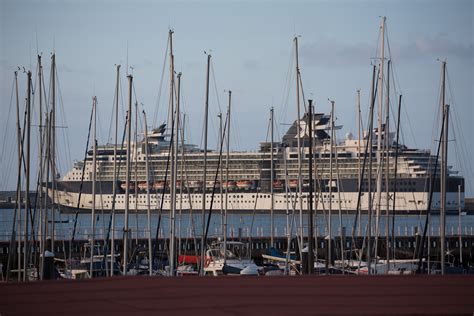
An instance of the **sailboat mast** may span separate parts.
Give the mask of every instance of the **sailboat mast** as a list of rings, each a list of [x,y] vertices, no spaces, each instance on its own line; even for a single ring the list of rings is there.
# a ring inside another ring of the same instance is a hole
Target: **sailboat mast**
[[[119,91],[120,69],[120,65],[117,65],[116,68],[117,73],[116,78],[115,104],[115,130],[114,153],[114,159],[113,168],[114,172],[113,179],[113,193],[115,197],[117,190],[117,154],[118,132],[118,117]],[[115,252],[115,207],[113,207],[111,217],[112,215],[111,222],[112,227],[111,232],[111,257],[110,270],[111,272],[110,276],[114,276]]]
[[[274,183],[273,185],[274,179],[274,147],[273,149],[274,141],[274,111],[273,106],[270,110],[270,118],[271,132],[271,136],[270,153],[271,157],[270,166],[271,170],[270,179],[270,185],[271,205],[270,211],[271,221],[270,225],[271,235],[270,245],[272,249],[274,246]]]
[[[440,212],[440,239],[441,272],[443,275],[445,272],[445,233],[446,201],[446,182],[447,166],[446,168],[447,160],[447,133],[447,119],[448,111],[449,107],[445,103],[445,87],[446,65],[446,61],[442,61],[442,75],[441,98],[441,103],[440,107],[441,113],[444,113],[442,122],[443,126],[443,133],[441,147],[440,189],[441,191],[440,201],[441,205]]]
[[[135,245],[138,246],[139,223],[138,212],[138,195],[139,191],[138,184],[138,103],[136,99],[135,104],[135,118],[134,145],[134,152],[133,156],[134,162],[134,202],[136,228],[135,235]]]
[[[39,168],[39,174],[38,176],[40,185],[39,189],[37,193],[39,202],[39,218],[38,233],[38,237],[40,244],[40,254],[44,253],[44,249],[43,238],[45,232],[42,230],[42,226],[41,224],[44,212],[42,203],[43,197],[43,191],[41,186],[43,182],[43,156],[44,148],[43,125],[43,107],[42,100],[43,96],[42,75],[42,70],[41,55],[37,55],[38,63],[38,79],[39,101],[39,109],[38,113],[39,117],[38,123],[39,135],[39,148],[38,152]],[[42,269],[42,264],[40,260],[40,269]],[[41,254],[41,258],[44,256]]]
[[[342,188],[339,169],[337,143],[334,147],[334,153],[336,173],[337,200],[338,206],[339,231],[340,247],[342,274],[346,273],[345,272],[344,243],[345,243],[344,238],[344,230],[342,216],[342,203],[341,188]],[[336,139],[335,128],[332,132],[332,139]]]
[[[220,193],[219,191],[220,199],[220,216],[221,224],[220,226],[221,232],[223,235],[224,221],[224,215],[223,211],[224,206],[223,195],[223,170],[222,155],[219,155],[219,164],[218,162],[219,170],[220,185],[219,187]],[[218,112],[220,113],[217,115],[219,122],[219,128],[218,143],[217,148],[219,148],[224,145],[223,144],[223,127],[222,116],[222,112]]]
[[[383,108],[384,77],[384,62],[385,64],[384,55],[385,31],[385,23],[386,17],[382,16],[381,18],[380,35],[380,52],[378,80],[378,85],[377,92],[379,96],[378,100],[377,133],[377,146],[376,157],[377,161],[376,188],[376,220],[375,227],[376,225],[375,234],[375,256],[377,256],[377,243],[379,235],[379,229],[381,209],[382,174],[382,130]]]
[[[333,134],[334,126],[334,106],[335,102],[330,100],[331,104],[331,111],[330,126],[331,130],[330,145],[330,151],[329,174],[329,196],[328,219],[328,251],[327,266],[332,263],[332,196],[333,170],[332,166],[333,160],[333,155],[334,139],[333,141],[334,133]]]
[[[458,228],[459,248],[459,263],[461,267],[463,262],[462,253],[462,235],[461,216],[461,185],[458,185]]]
[[[358,149],[358,188],[361,188],[361,175],[362,177],[361,170],[361,119],[360,98],[360,94],[361,90],[359,88],[357,91],[357,115],[358,143],[357,141],[358,146],[357,151]],[[361,214],[359,211],[357,215],[359,217],[358,220],[358,236],[362,235],[361,234]]]
[[[387,67],[387,88],[385,110],[385,115],[384,142],[385,152],[384,156],[385,164],[384,162],[385,170],[385,196],[386,212],[385,216],[386,220],[385,227],[386,246],[387,274],[390,269],[390,236],[389,230],[390,224],[390,190],[389,185],[390,181],[389,176],[390,178],[390,130],[389,126],[390,120],[390,76],[391,60],[388,60]]]
[[[288,172],[286,154],[287,156],[286,149],[286,144],[282,145],[285,146],[283,154],[284,163],[285,177],[285,195],[286,217],[286,227],[287,233],[286,231],[287,239],[286,259],[285,262],[285,275],[289,275],[290,271],[289,264],[290,257],[291,237],[291,228],[293,224],[293,220],[290,225],[289,203],[288,180],[289,182],[288,176]]]
[[[175,197],[175,172],[174,163],[175,165],[174,156],[175,147],[174,140],[177,137],[174,133],[175,122],[174,117],[174,96],[175,98],[174,91],[175,84],[174,79],[174,65],[173,42],[173,35],[174,31],[170,29],[169,32],[169,41],[170,51],[169,55],[170,61],[169,73],[170,71],[169,78],[169,121],[171,124],[172,132],[171,130],[170,150],[169,157],[171,168],[171,179],[169,188],[170,192],[171,203],[170,208],[170,225],[169,229],[170,239],[169,243],[170,249],[169,268],[170,266],[169,276],[174,276],[175,264],[174,258],[175,248],[175,223],[174,219],[175,211],[175,205],[176,201],[172,199]],[[164,193],[167,185],[167,181],[165,181],[164,186]]]
[[[444,130],[442,144],[442,159],[441,186],[441,211],[440,215],[441,235],[441,256],[442,274],[445,274],[445,247],[446,213],[446,200],[447,182],[448,172],[447,167],[448,139],[449,112],[449,105],[446,104],[444,110],[445,114],[444,125]]]
[[[128,252],[129,216],[129,206],[130,184],[130,163],[131,141],[131,125],[132,103],[132,90],[133,78],[132,74],[127,76],[129,83],[129,98],[128,102],[127,125],[127,133],[126,140],[127,144],[126,149],[126,178],[125,201],[124,228],[123,239],[123,254],[122,258],[123,264],[123,274],[127,274]]]
[[[96,115],[97,99],[94,95],[93,100],[93,111],[94,115],[93,122],[93,147],[92,170],[92,199],[91,222],[91,226],[90,255],[90,278],[93,278],[94,251],[95,235],[95,218],[96,196],[96,174],[97,170],[96,159],[97,150],[96,127]]]
[[[51,134],[51,151],[50,155],[51,165],[51,180],[52,188],[51,219],[51,251],[54,252],[55,246],[55,222],[56,192],[56,166],[55,162],[56,138],[56,74],[56,65],[55,52],[52,56],[51,73],[51,83],[52,87],[51,94],[51,111],[50,122],[52,127]]]
[[[303,239],[303,224],[302,203],[303,205],[302,196],[302,163],[301,150],[300,111],[300,93],[299,68],[298,37],[294,36],[295,48],[296,74],[296,96],[297,118],[297,139],[298,161],[298,182],[299,214],[299,230],[300,248],[299,246],[300,253],[300,257],[302,257]]]
[[[171,221],[170,225],[171,229],[170,238],[170,270],[171,276],[175,276],[176,264],[176,199],[177,177],[177,165],[178,157],[179,135],[180,98],[181,72],[177,76],[178,81],[177,86],[177,98],[175,116],[175,124],[174,141],[174,145],[172,148],[172,152],[173,156],[172,161],[171,186]]]
[[[372,274],[371,270],[372,238],[372,178],[373,144],[373,121],[375,102],[375,85],[376,67],[374,64],[372,79],[371,90],[370,97],[371,95],[371,100],[368,136],[367,138],[369,154],[368,179],[367,191],[368,197],[368,205],[367,210],[368,214],[367,233],[367,253],[366,260],[367,258],[368,275]]]
[[[206,190],[207,156],[208,120],[209,94],[209,84],[210,68],[211,56],[209,53],[207,56],[207,63],[206,86],[205,106],[204,125],[204,162],[203,166],[202,201],[202,229],[201,246],[200,269],[200,274],[204,277],[204,266],[205,246],[204,242],[205,226],[206,197]]]
[[[227,249],[227,223],[228,201],[228,197],[229,177],[229,173],[230,151],[230,139],[231,107],[231,99],[232,91],[229,90],[228,94],[228,98],[227,121],[227,128],[226,157],[226,179],[225,198],[224,221],[224,232],[223,236],[224,242],[224,249]],[[226,253],[224,250],[224,263],[226,259]]]
[[[393,193],[392,216],[392,242],[395,246],[395,217],[396,203],[397,181],[398,160],[399,150],[399,141],[400,121],[401,109],[402,95],[399,95],[398,102],[396,133],[396,140],[395,144],[396,144],[394,164],[393,189]],[[394,245],[393,250],[393,257],[395,260],[396,249]],[[429,251],[430,247],[428,247],[428,266],[430,262],[429,255]],[[428,236],[428,244],[430,244],[429,235]],[[427,214],[427,218],[429,221],[429,214]],[[429,222],[426,224],[429,225]],[[429,271],[429,266],[428,269]]]
[[[146,178],[147,210],[147,220],[148,242],[148,256],[149,272],[149,276],[152,276],[153,259],[152,252],[151,224],[150,189],[150,184],[149,161],[148,142],[147,125],[146,114],[143,109],[144,125],[145,147],[145,162],[146,174]]]
[[[23,263],[24,268],[23,275],[23,281],[27,281],[27,273],[26,273],[28,265],[28,249],[29,227],[30,200],[29,197],[30,175],[30,158],[31,152],[30,148],[31,134],[31,79],[32,75],[29,70],[27,73],[27,93],[26,116],[27,114],[26,123],[26,177],[25,200],[24,235]]]
[[[186,116],[183,112],[183,118],[182,122],[180,127],[181,143],[181,148],[180,152],[181,156],[180,165],[180,181],[179,214],[180,219],[179,220],[178,233],[179,231],[178,238],[178,255],[181,255],[182,247],[181,243],[182,237],[182,225],[183,217],[182,213],[183,209],[183,190],[185,185],[184,176],[184,164],[185,160],[184,151],[185,147],[184,138],[184,132]]]
[[[22,163],[22,145],[20,117],[19,93],[18,90],[18,74],[15,70],[15,82],[16,104],[16,114],[17,136],[18,164],[18,172],[17,174],[18,178],[16,197],[16,206],[14,216],[15,218],[18,210],[19,217],[18,224],[17,232],[18,234],[17,238],[18,242],[17,264],[18,274],[18,283],[20,280],[21,272],[21,185]],[[8,274],[7,279],[8,281]],[[13,224],[16,225],[16,223]]]
[[[49,181],[50,173],[50,164],[49,162],[50,158],[51,128],[50,115],[46,112],[45,119],[45,128],[46,126],[45,137],[46,144],[45,151],[45,165],[46,169],[45,176],[45,182],[46,190],[48,190]],[[44,232],[42,238],[43,247],[41,261],[40,279],[42,280],[44,275],[44,266],[45,260],[44,255],[47,245],[46,243],[48,231],[48,219],[49,217],[48,212],[49,198],[46,197],[44,200],[44,210],[42,226],[42,231]]]
[[[309,139],[309,171],[308,169],[309,177],[309,192],[308,215],[308,270],[308,274],[313,274],[314,270],[314,264],[313,241],[313,117],[312,100],[308,100],[308,117]]]

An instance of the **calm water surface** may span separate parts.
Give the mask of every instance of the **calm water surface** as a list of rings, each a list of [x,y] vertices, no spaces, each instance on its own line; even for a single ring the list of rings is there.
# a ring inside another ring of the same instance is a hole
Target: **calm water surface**
[[[229,236],[270,236],[271,218],[270,214],[264,213],[258,213],[254,215],[246,213],[233,213],[228,215],[227,231]],[[185,213],[176,215],[176,231],[182,237],[200,236],[202,232],[202,216],[199,211],[193,214]],[[395,219],[395,236],[413,236],[417,229],[422,232],[425,222],[425,216],[409,215],[397,215]],[[275,236],[285,237],[287,233],[287,221],[292,222],[290,230],[293,236],[300,225],[299,213],[288,217],[284,214],[279,213],[274,215]],[[75,214],[56,214],[55,232],[58,238],[71,239],[75,218]],[[147,234],[147,215],[142,213],[138,214],[132,213],[128,216],[132,237],[146,238]],[[339,235],[341,225],[347,235],[353,232],[355,220],[355,215],[342,215],[341,220],[338,215],[333,214],[331,218],[332,235]],[[8,240],[11,233],[14,211],[10,209],[1,209],[0,214],[0,240]],[[78,214],[75,239],[88,239],[91,233],[91,214]],[[110,214],[100,212],[95,216],[96,238],[104,238],[107,232],[110,220]],[[223,218],[218,210],[210,218],[209,237],[222,235],[223,228],[222,223]],[[317,214],[314,221],[315,233],[318,237],[328,235],[328,215]],[[461,227],[463,235],[474,235],[474,215],[462,215],[461,220]],[[458,235],[458,224],[459,216],[450,214],[446,219],[446,235]],[[164,213],[161,218],[160,237],[168,237],[170,226],[169,213]],[[116,214],[115,232],[118,239],[122,235],[124,224],[124,213]],[[362,215],[360,220],[355,226],[355,233],[364,235],[367,228],[367,215]],[[439,216],[431,216],[430,232],[433,237],[439,235]],[[152,236],[155,236],[158,222],[158,215],[154,213],[151,220]],[[385,234],[386,218],[381,218],[380,227],[381,235]],[[307,215],[303,213],[303,226],[304,234],[307,234]],[[21,222],[24,223],[22,214]],[[391,223],[389,226],[391,235]]]

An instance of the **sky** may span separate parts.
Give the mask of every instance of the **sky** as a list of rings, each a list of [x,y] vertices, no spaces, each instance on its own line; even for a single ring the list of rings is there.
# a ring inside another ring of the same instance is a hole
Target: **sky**
[[[317,112],[329,113],[330,105],[328,99],[336,101],[337,124],[344,126],[338,136],[341,140],[348,131],[356,135],[356,90],[361,89],[361,105],[365,123],[367,119],[372,63],[376,62],[381,16],[386,16],[387,39],[395,82],[392,92],[392,111],[396,111],[397,94],[403,94],[401,125],[403,141],[407,146],[434,150],[439,132],[438,117],[441,60],[447,60],[448,76],[447,103],[451,104],[450,165],[466,177],[468,195],[473,195],[474,124],[473,100],[474,80],[474,2],[470,0],[358,1],[104,1],[0,0],[0,111],[1,148],[0,157],[0,190],[15,189],[16,174],[15,98],[13,93],[14,71],[19,68],[20,105],[24,108],[26,92],[26,76],[22,69],[36,71],[38,54],[42,55],[45,80],[49,82],[51,52],[56,52],[59,89],[58,102],[58,166],[62,175],[70,169],[74,160],[81,160],[84,154],[93,95],[98,98],[98,143],[112,142],[111,123],[115,87],[116,65],[121,64],[121,122],[124,115],[127,97],[127,72],[134,76],[134,99],[147,114],[148,124],[156,126],[166,120],[168,73],[167,67],[162,78],[169,28],[173,29],[173,44],[176,72],[182,72],[182,105],[187,117],[186,126],[187,142],[202,145],[207,52],[212,55],[210,98],[210,147],[216,148],[218,128],[217,113],[226,111],[228,90],[232,91],[231,149],[236,150],[257,150],[260,142],[267,140],[268,122],[270,107],[274,107],[277,133],[280,137],[296,118],[296,104],[294,70],[294,37],[298,36],[301,76],[305,98],[314,100]],[[36,92],[33,114],[33,143],[37,148],[37,138],[39,102]],[[37,149],[33,148],[33,162],[37,164]]]

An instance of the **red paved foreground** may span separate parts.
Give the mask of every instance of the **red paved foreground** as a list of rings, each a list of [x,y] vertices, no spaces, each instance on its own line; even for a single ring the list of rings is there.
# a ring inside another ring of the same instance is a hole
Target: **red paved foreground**
[[[276,315],[343,314],[443,314],[447,315],[458,314],[474,315],[474,276],[345,276],[306,276],[304,277],[207,277],[203,278],[191,277],[174,278],[152,277],[118,277],[111,279],[100,279],[76,281],[53,281],[33,282],[25,284],[0,284],[0,316],[17,315],[86,315],[140,315],[145,314],[162,315]]]

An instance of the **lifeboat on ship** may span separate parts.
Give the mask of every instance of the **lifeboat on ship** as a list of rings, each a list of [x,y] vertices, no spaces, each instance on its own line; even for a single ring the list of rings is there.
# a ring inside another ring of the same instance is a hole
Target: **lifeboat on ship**
[[[177,180],[176,183],[176,188],[179,189],[187,187],[182,182],[181,180]]]
[[[135,188],[134,184],[135,183],[131,182],[129,184],[129,190],[134,190]],[[122,182],[120,186],[123,190],[126,190],[127,184],[126,186],[126,182]]]
[[[215,181],[207,181],[206,184],[207,188],[208,188],[212,189],[215,185],[216,188],[220,188],[220,183],[219,181],[213,182]]]
[[[157,181],[153,183],[153,189],[157,190],[161,190],[165,188],[166,186],[166,185],[165,181]]]
[[[232,190],[234,190],[236,187],[236,182],[231,180],[227,181],[224,181],[223,184],[223,189]]]
[[[202,181],[194,180],[193,181],[189,181],[189,188],[192,189],[198,189],[202,188]]]
[[[294,189],[298,188],[298,179],[291,179],[289,182],[288,186],[290,186],[288,187]]]
[[[280,180],[274,180],[273,183],[273,188],[276,189],[282,189],[283,187],[283,182]]]
[[[237,185],[238,188],[242,190],[249,190],[252,186],[252,182],[249,180],[238,180],[236,185]]]
[[[147,190],[147,182],[140,182],[138,185],[139,190]]]

